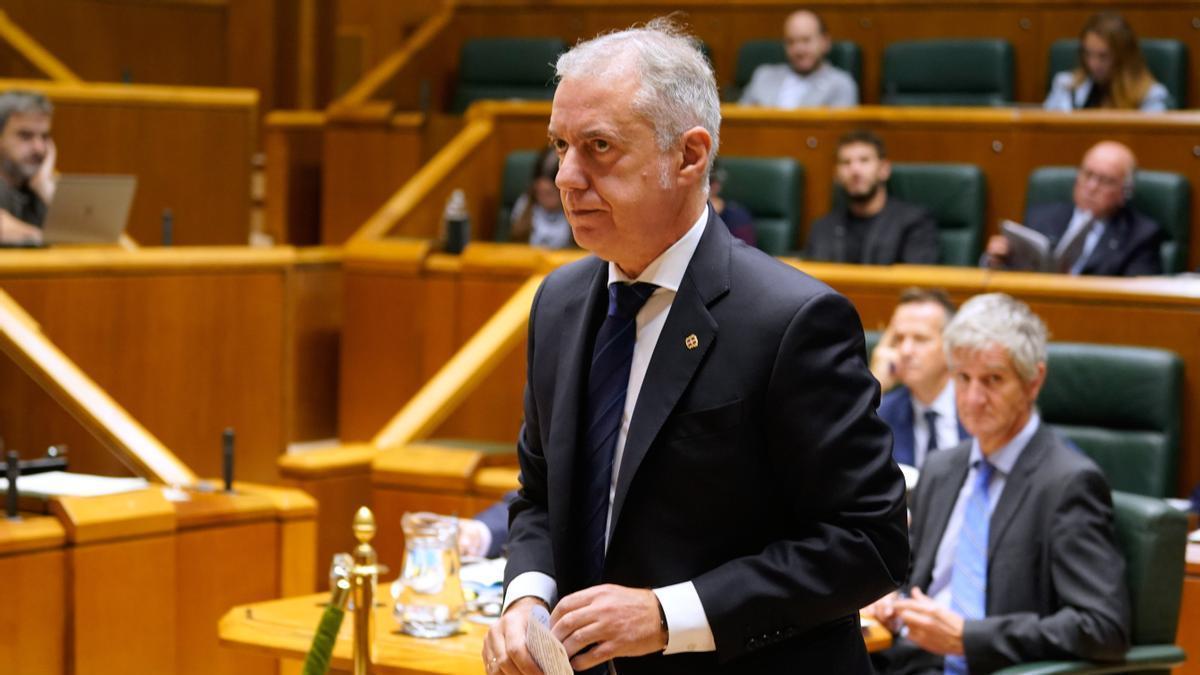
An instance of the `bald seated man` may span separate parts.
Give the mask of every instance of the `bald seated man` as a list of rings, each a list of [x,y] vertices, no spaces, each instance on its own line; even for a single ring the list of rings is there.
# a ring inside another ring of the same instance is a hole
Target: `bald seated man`
[[[789,62],[762,64],[757,67],[739,102],[746,105],[787,108],[810,107],[850,107],[858,104],[858,88],[853,76],[825,61],[831,46],[831,40],[823,20],[812,11],[798,10],[789,15],[784,24],[784,44]]]
[[[1135,276],[1163,274],[1160,247],[1166,236],[1162,227],[1152,219],[1132,208],[1133,182],[1136,169],[1136,157],[1128,147],[1116,141],[1102,141],[1087,151],[1080,166],[1073,188],[1073,203],[1064,202],[1033,205],[1027,211],[1024,224],[1048,237],[1057,256],[1062,256],[1059,272],[1074,275]],[[989,239],[984,264],[997,268],[1009,268],[1007,240],[1000,234]]]

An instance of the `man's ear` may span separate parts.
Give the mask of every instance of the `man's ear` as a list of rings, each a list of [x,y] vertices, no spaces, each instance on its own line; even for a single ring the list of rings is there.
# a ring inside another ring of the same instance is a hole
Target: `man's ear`
[[[702,127],[696,126],[683,133],[682,138],[682,149],[678,180],[685,184],[693,184],[706,181],[712,145],[712,138],[708,131]]]
[[[884,159],[880,161],[879,180],[882,182],[886,182],[890,177],[892,167],[890,160]]]

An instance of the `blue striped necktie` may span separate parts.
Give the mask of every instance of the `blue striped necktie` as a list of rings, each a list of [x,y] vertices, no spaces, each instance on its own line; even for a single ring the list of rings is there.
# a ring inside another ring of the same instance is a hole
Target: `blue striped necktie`
[[[615,450],[624,411],[636,336],[636,314],[658,286],[648,283],[618,283],[609,284],[608,312],[597,334],[587,384],[586,431],[583,437],[583,459],[577,466],[577,480],[580,487],[576,504],[576,519],[581,547],[580,570],[585,587],[597,584],[601,581],[604,561],[606,526]]]
[[[987,551],[990,518],[988,491],[994,468],[984,459],[978,464],[973,488],[967,502],[955,552],[951,575],[951,609],[963,617],[966,621],[982,619],[986,616]],[[944,669],[945,675],[965,675],[968,671],[965,656],[950,655],[945,658]]]

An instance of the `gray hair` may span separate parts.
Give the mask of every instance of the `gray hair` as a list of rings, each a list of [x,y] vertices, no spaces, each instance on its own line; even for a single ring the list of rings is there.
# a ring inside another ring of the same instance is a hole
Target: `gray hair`
[[[0,94],[0,133],[4,129],[10,116],[14,114],[22,114],[39,113],[49,116],[53,114],[53,104],[41,93],[23,90],[8,90]]]
[[[632,63],[640,79],[640,87],[632,102],[632,108],[652,125],[658,147],[664,152],[676,145],[684,132],[696,126],[705,128],[713,139],[709,158],[709,171],[719,148],[720,102],[712,67],[702,53],[698,39],[685,33],[668,18],[659,17],[642,26],[609,33],[580,43],[559,57],[555,67],[558,79],[587,77],[596,74],[617,60],[622,53],[630,52]]]
[[[952,365],[952,353],[957,350],[978,351],[997,345],[1007,350],[1016,372],[1026,384],[1036,377],[1039,365],[1046,362],[1048,332],[1044,323],[1026,304],[1002,293],[992,293],[975,296],[963,304],[943,332],[943,344],[947,359]]]

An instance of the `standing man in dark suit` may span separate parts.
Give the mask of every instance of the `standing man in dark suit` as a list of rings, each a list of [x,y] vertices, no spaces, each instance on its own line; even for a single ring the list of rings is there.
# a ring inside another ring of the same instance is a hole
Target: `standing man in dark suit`
[[[937,224],[926,209],[889,196],[886,184],[892,170],[883,141],[871,131],[860,130],[847,133],[839,139],[836,151],[835,181],[845,192],[847,204],[812,223],[804,256],[809,260],[848,263],[885,265],[901,263],[914,264],[936,264],[941,256]]]
[[[561,160],[557,180],[577,243],[596,254],[550,273],[533,302],[530,316],[525,421],[518,446],[522,486],[512,511],[504,614],[486,638],[482,654],[489,673],[538,674],[525,646],[526,626],[536,605],[552,608],[552,629],[580,671],[634,675],[776,674],[802,667],[823,673],[870,672],[856,609],[898,585],[908,560],[902,477],[890,457],[890,434],[875,414],[879,389],[866,367],[860,321],[848,301],[820,282],[736,240],[706,206],[708,175],[718,144],[720,111],[714,74],[694,42],[662,19],[582,43],[561,57],[548,135]]]
[[[872,372],[885,388],[890,388],[881,400],[878,412],[894,433],[893,456],[898,463],[920,468],[929,454],[935,450],[952,448],[970,436],[957,416],[954,382],[950,377],[942,342],[942,331],[954,314],[954,306],[944,291],[911,288],[904,290],[887,328],[871,359]]]
[[[911,501],[914,560],[903,599],[892,593],[869,608],[885,624],[906,630],[891,648],[875,657],[885,673],[987,673],[1017,663],[1049,659],[1120,660],[1128,647],[1130,611],[1122,557],[1116,546],[1110,488],[1098,467],[1082,453],[1067,447],[1039,417],[1034,405],[1046,373],[1046,327],[1026,305],[1000,293],[977,296],[963,305],[942,335],[954,377],[959,416],[975,439],[952,450],[933,454],[927,461]]]
[[[1162,274],[1161,245],[1167,235],[1159,224],[1130,206],[1136,169],[1136,157],[1128,147],[1115,141],[1102,141],[1087,151],[1077,174],[1073,190],[1073,201],[1031,205],[1025,216],[1025,225],[1046,235],[1057,258],[1061,258],[1060,273],[1078,275],[1135,276]],[[989,240],[984,263],[994,267],[1006,267],[1009,251],[1007,238],[997,234]]]

